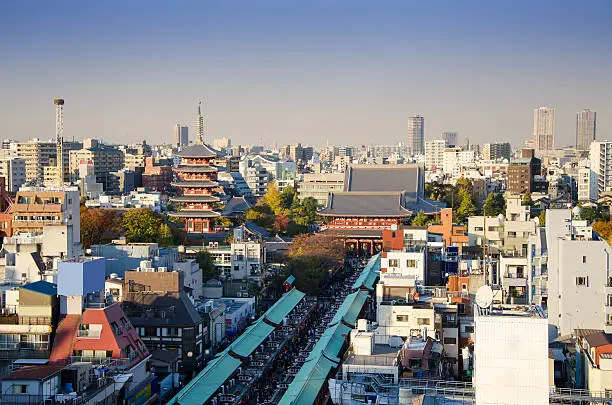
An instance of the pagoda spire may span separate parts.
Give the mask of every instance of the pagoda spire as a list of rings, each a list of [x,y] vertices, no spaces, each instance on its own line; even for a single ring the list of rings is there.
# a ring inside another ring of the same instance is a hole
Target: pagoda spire
[[[197,125],[197,133],[198,137],[197,139],[197,143],[202,144],[204,143],[204,119],[201,110],[201,106],[202,102],[200,101],[198,104]]]

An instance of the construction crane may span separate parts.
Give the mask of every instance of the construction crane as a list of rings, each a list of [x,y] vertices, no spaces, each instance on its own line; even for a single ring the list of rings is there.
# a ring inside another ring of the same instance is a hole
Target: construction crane
[[[64,183],[64,173],[63,150],[63,113],[64,99],[58,98],[53,100],[56,107],[56,129],[57,165],[57,178],[58,186],[62,187]]]

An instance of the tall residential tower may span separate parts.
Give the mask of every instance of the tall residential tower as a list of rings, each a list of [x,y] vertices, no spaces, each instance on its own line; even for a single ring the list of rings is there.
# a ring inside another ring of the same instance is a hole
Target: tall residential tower
[[[186,126],[181,126],[181,125],[177,123],[174,128],[173,130],[174,142],[174,146],[177,147],[187,146],[189,142],[188,141],[188,127]]]
[[[536,154],[545,154],[546,152],[554,149],[554,137],[555,115],[555,109],[547,107],[540,107],[534,110],[534,128],[533,132],[534,138],[534,143]]]
[[[596,112],[589,110],[591,109],[586,109],[577,113],[576,126],[576,149],[581,150],[589,150],[591,142],[595,141],[596,137]]]
[[[419,115],[408,117],[408,134],[407,145],[409,149],[412,154],[424,154],[424,118]]]

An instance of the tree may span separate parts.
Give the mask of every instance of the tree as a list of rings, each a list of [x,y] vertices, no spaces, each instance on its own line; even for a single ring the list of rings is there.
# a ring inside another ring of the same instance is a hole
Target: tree
[[[293,186],[286,186],[280,194],[280,205],[283,210],[288,210],[292,209],[296,199],[297,199],[297,192]],[[299,199],[298,202],[299,204]]]
[[[546,225],[546,210],[542,210],[538,217],[540,226],[543,227]]]
[[[522,203],[523,206],[531,206],[533,203],[531,196],[531,194],[528,190],[523,196]]]
[[[460,223],[464,223],[467,219],[467,218],[476,214],[476,208],[472,200],[470,192],[465,188],[461,188],[459,192],[459,197],[461,201],[460,205],[457,209],[457,221]]]
[[[423,226],[427,225],[428,221],[427,217],[426,216],[423,211],[424,210],[420,210],[417,215],[413,218],[411,224],[415,226]]]
[[[331,235],[319,234],[311,234],[307,235],[298,235],[294,238],[289,250],[289,257],[308,256],[315,256],[320,262],[323,267],[331,268],[339,265],[344,257],[344,245],[342,240]]]
[[[315,296],[319,294],[319,288],[329,272],[329,269],[322,265],[316,257],[312,256],[298,256],[290,259],[287,263],[285,270],[286,275],[293,275],[296,279],[294,284],[296,288],[310,295]]]
[[[248,221],[252,221],[266,229],[272,229],[274,222],[274,214],[270,206],[264,201],[260,200],[252,207],[248,209],[245,213],[245,219]]]
[[[172,246],[174,241],[174,236],[170,227],[168,224],[162,223],[159,229],[159,233],[157,239],[157,243],[161,246],[167,247],[168,246]]]
[[[275,219],[274,224],[274,231],[278,233],[284,233],[287,231],[290,221],[288,217],[283,214],[279,214]]]
[[[280,214],[282,210],[281,199],[281,194],[275,182],[271,180],[268,185],[267,191],[263,198],[264,202],[268,205],[274,214],[275,215]]]
[[[601,222],[605,222],[609,220],[609,209],[605,206],[598,205],[594,207],[586,206],[581,206],[580,219],[589,221],[587,223]]]
[[[201,250],[196,254],[195,258],[202,272],[203,283],[210,279],[219,277],[219,272],[216,267],[213,260],[212,255],[206,250]]]
[[[95,244],[102,244],[107,243],[114,239],[118,238],[120,234],[120,225],[121,219],[115,210],[94,209],[80,206],[80,224],[81,242],[84,248],[88,248]]]
[[[140,208],[138,209],[130,209],[124,213],[121,225],[125,232],[128,242],[145,243],[149,243],[156,242],[159,231],[163,221],[161,216],[146,208]]]
[[[506,203],[504,196],[500,193],[492,193],[487,196],[487,198],[483,206],[483,215],[488,216],[497,216],[505,213]]]
[[[217,227],[231,227],[233,224],[232,220],[224,216],[219,216],[214,219],[214,225]]]
[[[460,177],[456,182],[455,187],[460,191],[461,189],[465,189],[469,191],[471,194],[473,186],[470,180],[464,177]]]

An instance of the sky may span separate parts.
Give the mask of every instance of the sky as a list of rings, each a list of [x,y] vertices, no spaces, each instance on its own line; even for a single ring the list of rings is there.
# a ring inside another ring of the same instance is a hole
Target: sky
[[[442,131],[457,131],[461,143],[467,137],[473,143],[510,141],[516,148],[533,133],[533,109],[539,106],[556,107],[556,146],[574,144],[576,112],[588,107],[598,113],[598,139],[612,139],[612,4],[609,0],[579,1],[363,1],[231,1],[71,1],[1,0],[0,5],[0,137],[13,139],[52,138],[55,132],[53,97],[64,97],[64,139],[99,138],[112,143],[125,143],[145,140],[150,143],[172,142],[172,127],[177,123],[188,126],[193,140],[197,102],[204,101],[207,140],[228,136],[234,144],[300,143],[318,146],[326,145],[395,144],[406,140],[408,116],[419,114],[425,117],[425,139],[438,139]]]

